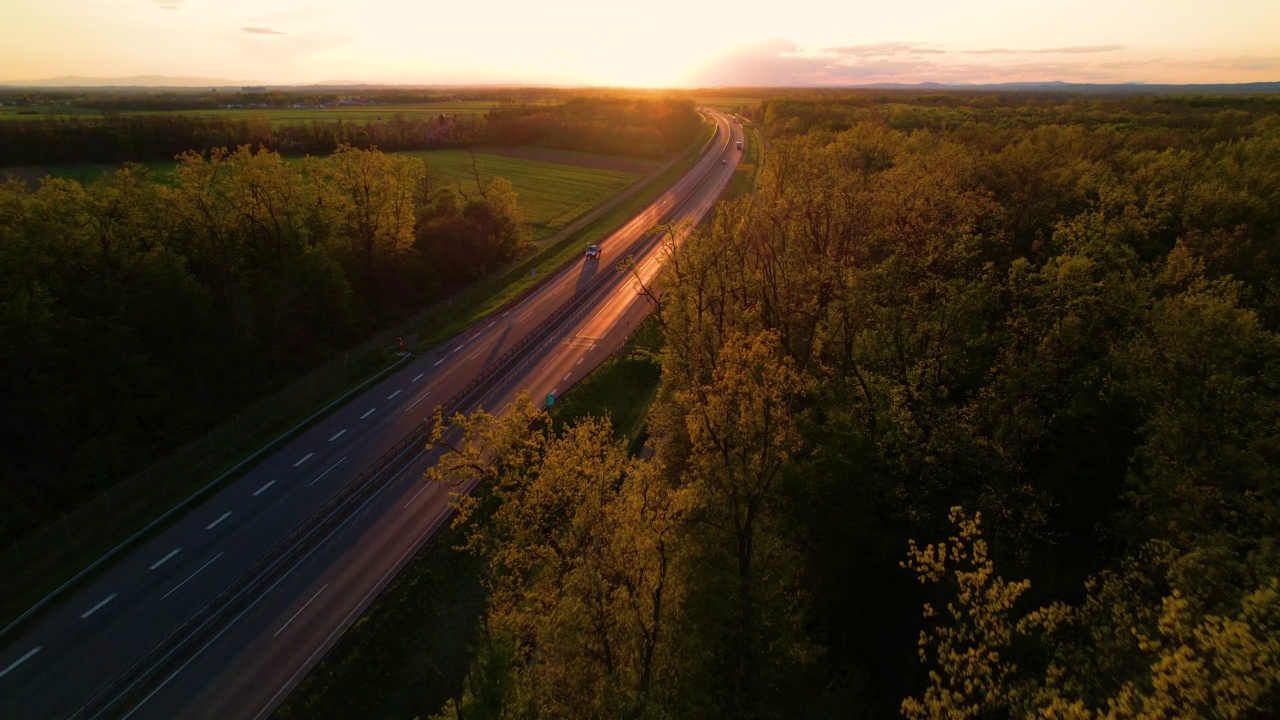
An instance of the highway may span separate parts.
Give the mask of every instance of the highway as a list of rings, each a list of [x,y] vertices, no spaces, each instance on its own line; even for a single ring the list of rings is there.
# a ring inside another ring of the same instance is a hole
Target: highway
[[[742,129],[718,113],[708,113],[720,128],[712,145],[686,176],[616,233],[602,241],[602,258],[574,262],[519,304],[496,313],[449,342],[419,356],[300,435],[81,588],[4,647],[0,655],[0,718],[62,718],[70,715],[242,575],[372,463],[582,288],[598,289],[468,405],[500,410],[524,390],[538,398],[565,390],[614,352],[650,308],[636,292],[634,275],[614,270],[622,251],[644,237],[643,253],[635,256],[637,271],[648,280],[655,276],[663,259],[660,245],[650,232],[656,223],[699,219],[708,212],[734,172]],[[152,687],[103,713],[102,717],[161,718],[266,718],[447,517],[448,489],[421,480],[436,455],[422,447],[392,477],[267,588],[159,677]]]

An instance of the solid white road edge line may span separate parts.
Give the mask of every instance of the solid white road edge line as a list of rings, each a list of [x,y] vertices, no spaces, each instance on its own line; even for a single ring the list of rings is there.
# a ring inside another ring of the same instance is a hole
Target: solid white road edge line
[[[407,508],[411,504],[429,487],[434,483],[424,483],[417,493],[405,504],[404,508]]]
[[[81,620],[87,618],[117,597],[119,593],[113,593],[107,597],[89,610],[80,616]]]
[[[322,473],[307,485],[309,486],[313,485],[325,476],[331,471],[344,461],[349,456],[344,456],[343,458],[336,462],[329,468]]]
[[[226,512],[210,524],[211,525],[206,526],[206,530],[210,530],[212,529],[232,514],[232,511]]]
[[[390,568],[324,641],[308,658],[304,663],[275,694],[253,720],[258,720],[269,715],[283,697],[293,690],[301,676],[312,668],[317,660],[350,625],[354,617],[367,607],[370,598],[382,591],[388,579],[398,573],[407,559],[415,553],[425,539],[434,534],[442,522],[450,517],[452,513],[442,513],[419,538],[417,542]]]
[[[402,413],[407,412],[414,406],[420,402],[424,399],[429,395],[431,391],[428,391],[421,396],[403,410]]]
[[[273,638],[276,637],[287,628],[289,624],[311,604],[329,585],[329,583],[325,583],[310,599],[283,625],[273,634]]]
[[[182,548],[176,548],[149,567],[150,570],[155,570],[180,552]]]
[[[160,598],[163,600],[183,586],[197,574],[199,573],[224,554],[221,551],[180,583],[163,596]]]
[[[42,650],[43,646],[37,646],[29,651],[0,672],[0,677],[2,677],[19,666]]]

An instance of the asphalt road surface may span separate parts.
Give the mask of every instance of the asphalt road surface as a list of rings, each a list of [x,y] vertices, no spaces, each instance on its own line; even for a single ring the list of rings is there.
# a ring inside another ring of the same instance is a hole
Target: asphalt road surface
[[[503,408],[524,390],[536,399],[565,390],[612,354],[650,310],[647,300],[637,294],[635,274],[615,271],[616,255],[663,221],[697,220],[708,212],[734,172],[742,130],[721,114],[711,113],[721,132],[691,172],[602,245],[600,260],[579,259],[519,304],[486,319],[448,343],[418,357],[305,432],[69,597],[0,651],[0,719],[65,718],[236,579],[380,455],[493,362],[598,273],[611,274],[603,288],[510,370],[475,404],[491,410]],[[423,450],[298,563],[144,696],[112,711],[115,716],[137,718],[254,718],[268,715],[447,517],[448,489],[421,480],[436,453]],[[647,282],[658,273],[664,254],[656,239],[635,256],[635,269]]]

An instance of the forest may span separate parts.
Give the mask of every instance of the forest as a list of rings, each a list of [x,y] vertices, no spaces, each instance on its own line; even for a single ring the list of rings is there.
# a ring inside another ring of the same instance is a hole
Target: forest
[[[542,409],[525,400],[504,414],[457,418],[465,434],[433,474],[439,483],[479,476],[484,491],[456,499],[465,548],[483,559],[487,606],[474,634],[469,671],[439,718],[1263,718],[1280,714],[1280,222],[1280,97],[1143,97],[867,93],[842,97],[773,97],[753,111],[768,146],[756,193],[726,203],[672,254],[667,275],[649,292],[665,336],[659,392],[648,418],[650,456],[630,457],[605,419],[588,419],[555,434]]]
[[[273,123],[266,115],[242,117],[172,113],[130,114],[106,110],[103,115],[72,115],[0,122],[0,167],[69,163],[110,163],[128,161],[167,160],[186,151],[206,152],[221,147],[254,146],[289,155],[330,154],[343,144],[363,149],[376,148],[386,152],[491,145],[529,145],[652,158],[666,156],[692,143],[701,125],[688,98],[606,96],[572,97],[553,105],[518,102],[504,97],[485,115],[410,117],[389,110],[385,119],[362,122],[318,119],[305,121]]]
[[[0,537],[10,538],[64,510],[222,420],[239,407],[508,260],[524,249],[522,220],[511,183],[501,176],[468,190],[437,182],[424,160],[344,146],[328,157],[289,162],[273,151],[243,147],[181,154],[171,185],[152,182],[142,167],[129,165],[89,185],[48,177],[35,191],[15,180],[0,185],[0,392],[0,430],[8,439],[0,456]]]

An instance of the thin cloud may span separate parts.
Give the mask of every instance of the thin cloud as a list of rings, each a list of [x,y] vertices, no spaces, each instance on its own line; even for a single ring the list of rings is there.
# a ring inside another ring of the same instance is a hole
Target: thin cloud
[[[1124,49],[1127,46],[1119,44],[1109,44],[1107,45],[1081,46],[1071,46],[1054,48],[1031,50],[1027,52],[1042,54],[1057,53],[1072,54],[1082,54],[1106,52],[1110,52]]]
[[[1125,49],[1126,45],[1116,44],[1080,46],[1070,46],[1050,48],[1029,49],[990,48],[974,50],[960,50],[960,54],[976,54],[980,55],[995,54],[1083,54],[1109,52]]]
[[[888,42],[882,43],[825,48],[824,52],[832,54],[855,57],[891,57],[907,55],[934,54],[945,54],[944,50],[933,48],[925,47],[917,43],[907,42]]]
[[[244,27],[240,29],[246,33],[254,34],[277,35],[286,35],[287,33],[280,31],[273,30],[269,28],[255,27]]]

